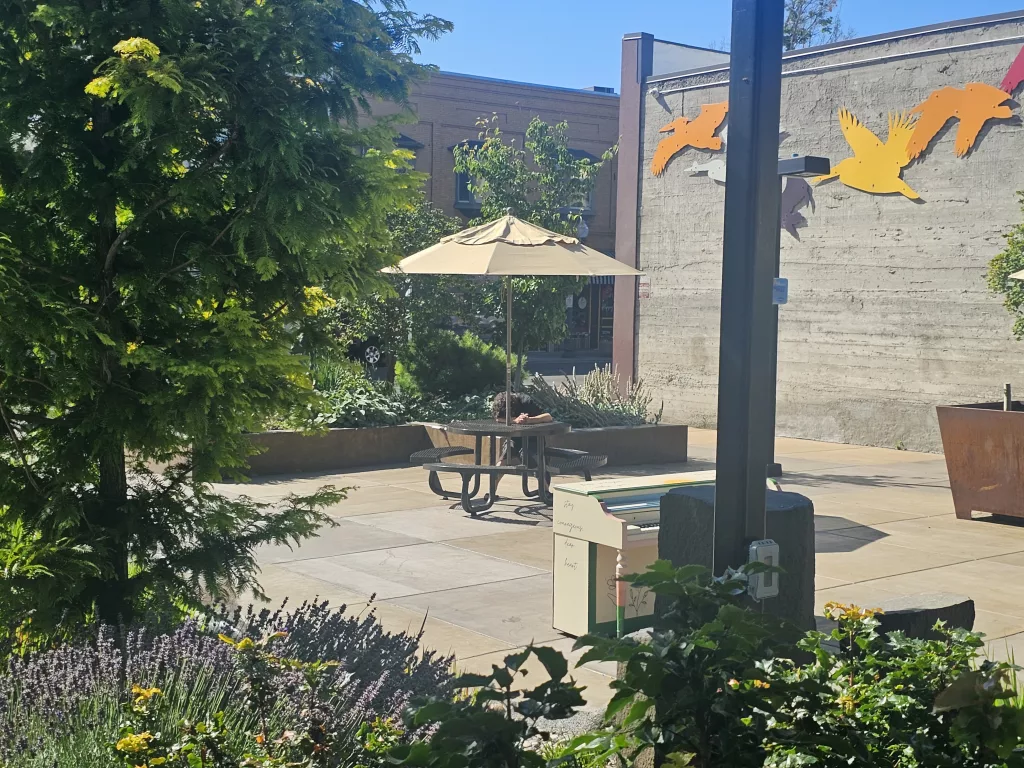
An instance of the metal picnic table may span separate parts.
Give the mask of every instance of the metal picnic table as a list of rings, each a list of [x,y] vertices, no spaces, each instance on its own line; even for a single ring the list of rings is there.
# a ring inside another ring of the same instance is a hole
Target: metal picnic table
[[[424,467],[433,471],[456,472],[462,476],[462,507],[473,516],[490,508],[498,498],[496,493],[498,484],[504,475],[515,474],[523,477],[523,492],[529,498],[538,498],[546,504],[551,504],[551,499],[548,484],[548,470],[545,454],[547,437],[570,432],[570,424],[555,422],[525,424],[509,424],[488,420],[457,421],[447,426],[447,430],[456,434],[471,435],[475,437],[474,464],[429,464]],[[497,442],[502,439],[523,439],[522,464],[498,464]],[[485,474],[489,476],[489,489],[482,499],[474,499],[480,488],[480,477]],[[490,437],[488,464],[483,464],[483,441],[484,437]],[[537,491],[529,489],[528,482],[529,477],[537,477]],[[535,445],[531,451],[531,439]]]

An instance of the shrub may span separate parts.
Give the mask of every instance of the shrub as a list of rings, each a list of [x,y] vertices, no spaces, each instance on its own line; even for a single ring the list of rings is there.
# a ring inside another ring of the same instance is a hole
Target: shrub
[[[258,751],[260,732],[268,744],[286,731],[310,733],[312,712],[334,741],[333,753],[341,765],[361,746],[357,735],[362,723],[397,721],[412,695],[445,695],[451,691],[450,658],[417,652],[418,637],[384,632],[372,614],[359,618],[314,601],[291,611],[238,611],[186,622],[169,634],[155,634],[143,628],[129,630],[99,629],[93,642],[63,646],[27,660],[12,660],[0,680],[0,764],[8,768],[104,768],[136,753],[111,747],[124,738],[145,749],[180,750],[199,739],[216,739],[217,748],[233,755]],[[140,738],[146,732],[160,734],[161,742]],[[260,648],[246,637],[262,638],[267,642]],[[220,628],[230,644],[213,633]],[[159,691],[140,700],[140,692]]]
[[[584,637],[575,646],[588,649],[577,662],[614,661],[623,669],[605,714],[605,728],[553,746],[539,719],[568,718],[581,701],[563,656],[550,648],[531,648],[509,656],[488,675],[463,675],[455,683],[478,691],[453,702],[433,700],[411,711],[406,722],[417,728],[429,724],[434,731],[426,742],[397,744],[389,751],[393,763],[434,768],[635,765],[640,754],[654,752],[654,765],[702,768],[793,768],[797,766],[915,768],[992,768],[1024,765],[1024,716],[1007,684],[1010,665],[986,662],[975,668],[980,636],[964,631],[944,631],[940,640],[911,640],[896,632],[880,637],[872,611],[832,604],[825,609],[839,624],[831,634],[806,633],[796,646],[799,631],[750,608],[745,589],[748,575],[769,569],[758,564],[714,578],[701,566],[674,567],[661,560],[642,575],[626,577],[634,586],[649,589],[668,602],[648,644],[630,638]],[[513,691],[530,655],[538,657],[552,679],[523,694]]]
[[[556,388],[539,376],[532,379],[526,390],[538,404],[557,419],[578,428],[618,426],[630,426],[660,422],[663,406],[656,412],[650,411],[653,398],[642,379],[626,381],[625,394],[620,390],[620,376],[609,366],[595,369],[580,379],[574,374]]]
[[[980,636],[963,630],[945,631],[940,641],[908,639],[899,632],[880,637],[873,611],[831,604],[825,609],[840,625],[830,634],[808,632],[796,647],[783,643],[787,630],[764,615],[745,610],[745,581],[743,571],[714,579],[701,566],[674,568],[660,561],[645,574],[628,578],[670,602],[667,612],[647,645],[629,639],[583,638],[576,645],[591,647],[578,663],[611,659],[625,664],[625,672],[607,709],[607,719],[622,714],[622,723],[590,743],[620,754],[651,747],[664,759],[692,766],[770,766],[774,768],[809,765],[831,768],[854,765],[901,767],[1022,765],[1021,738],[1024,733],[1024,713],[1012,704],[1013,693],[1004,683],[1010,665],[985,662],[974,670]],[[804,664],[792,659],[801,653],[812,659]]]
[[[404,384],[408,377],[400,368],[394,384],[369,379],[361,365],[347,360],[316,360],[312,366],[314,387],[321,396],[318,403],[292,414],[286,419],[280,422],[281,426],[299,429],[314,429],[330,427],[383,427],[421,421],[445,423],[452,420],[485,418],[489,415],[490,394],[464,394],[455,396],[421,395],[417,387],[411,390]]]
[[[487,343],[469,331],[459,335],[447,329],[428,334],[423,334],[412,343],[408,358],[402,361],[404,367],[423,394],[454,397],[483,392],[495,392],[504,388],[506,364],[504,349]],[[512,365],[517,365],[517,357],[513,356]]]
[[[987,282],[990,290],[1003,296],[1004,306],[1013,318],[1013,333],[1017,339],[1024,339],[1024,281],[1009,278],[1010,276],[1024,269],[1024,223],[1017,223],[1006,235],[1006,248],[992,258],[989,264],[987,275]],[[1017,192],[1022,211],[1024,211],[1024,192]]]
[[[501,666],[494,664],[490,674],[462,674],[455,680],[458,687],[477,689],[474,695],[450,699],[436,697],[410,710],[406,717],[406,726],[411,729],[430,728],[430,738],[416,743],[395,745],[390,751],[390,762],[420,768],[538,768],[547,762],[541,755],[526,746],[532,741],[547,742],[551,736],[539,726],[541,720],[559,720],[569,718],[585,703],[573,680],[568,678],[568,665],[563,655],[551,648],[530,646],[523,650],[508,655]],[[550,679],[534,688],[523,690],[522,683],[527,674],[523,664],[534,655],[545,669]]]
[[[767,762],[772,768],[809,763],[826,767],[856,765],[901,766],[986,766],[1024,763],[1021,754],[1012,755],[1024,733],[1024,713],[1010,702],[1014,692],[1005,685],[1008,666],[985,661],[976,669],[976,656],[983,643],[979,636],[964,630],[939,627],[940,640],[910,639],[897,632],[879,636],[875,611],[829,603],[824,611],[839,624],[830,635],[812,631],[800,644],[801,650],[813,654],[813,662],[801,666],[786,661],[770,670],[771,689],[764,692],[765,710],[771,713],[766,735]]]

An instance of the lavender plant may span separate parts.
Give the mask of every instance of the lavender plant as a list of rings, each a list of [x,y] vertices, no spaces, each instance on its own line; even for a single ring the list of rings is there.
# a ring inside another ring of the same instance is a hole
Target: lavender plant
[[[361,748],[358,733],[363,722],[397,721],[413,695],[451,693],[451,659],[417,651],[419,636],[385,633],[372,614],[359,617],[314,601],[294,609],[224,611],[184,622],[172,632],[161,634],[142,628],[127,629],[101,628],[89,642],[67,645],[24,659],[12,659],[0,679],[0,765],[8,768],[106,768],[111,764],[111,746],[121,737],[124,707],[137,697],[133,690],[159,689],[159,704],[148,716],[163,734],[181,733],[187,724],[222,722],[223,740],[238,755],[255,749],[254,733],[291,731],[314,711],[325,732],[335,734],[334,765],[348,765]],[[289,662],[254,670],[251,657],[237,651],[243,639],[275,636],[273,655]],[[309,669],[318,670],[315,689],[308,678]],[[218,637],[218,632],[234,638],[233,645]],[[316,708],[311,706],[310,690],[315,690]]]

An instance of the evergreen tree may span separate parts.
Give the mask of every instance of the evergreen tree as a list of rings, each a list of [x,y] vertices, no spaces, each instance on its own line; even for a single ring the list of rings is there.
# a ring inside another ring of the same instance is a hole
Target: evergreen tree
[[[147,600],[187,602],[253,586],[257,545],[308,537],[325,519],[321,507],[340,498],[330,489],[274,507],[220,496],[209,487],[223,472],[241,474],[251,449],[245,433],[309,396],[308,361],[292,353],[310,317],[339,297],[371,284],[390,257],[386,213],[411,201],[421,178],[395,172],[408,158],[393,147],[387,125],[358,126],[371,98],[404,102],[409,81],[423,70],[411,60],[419,39],[435,37],[451,28],[445,21],[409,12],[401,0],[12,0],[0,6],[0,351],[0,524],[88,551],[96,574],[66,579],[56,604],[36,605],[32,625],[45,630],[61,619],[130,620]]]

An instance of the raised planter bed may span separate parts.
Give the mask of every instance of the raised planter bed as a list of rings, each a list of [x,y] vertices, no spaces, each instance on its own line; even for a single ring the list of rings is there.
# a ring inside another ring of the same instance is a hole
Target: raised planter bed
[[[322,435],[307,435],[297,432],[285,430],[257,433],[251,436],[252,441],[265,449],[262,453],[249,458],[251,476],[342,471],[348,469],[380,465],[406,463],[413,452],[433,447],[422,424],[364,428],[335,428]]]
[[[1002,403],[987,403],[936,407],[956,516],[962,519],[970,519],[974,511],[1024,518],[1024,405],[1015,401],[1013,410],[1004,412]]]
[[[449,433],[441,424],[410,424],[390,427],[332,429],[322,435],[310,435],[284,430],[252,434],[251,440],[266,450],[250,459],[250,476],[325,472],[336,472],[363,467],[406,463],[411,453],[433,447],[454,446],[473,447],[474,437]],[[610,465],[621,466],[683,462],[687,460],[687,426],[662,424],[631,427],[612,427],[574,430],[549,440],[551,447],[570,448],[608,456]],[[473,462],[471,456],[451,457],[451,461]],[[484,456],[489,448],[485,439]]]
[[[547,441],[549,446],[586,451],[593,454],[608,456],[610,466],[675,463],[687,461],[687,451],[688,429],[686,425],[651,425],[574,429],[569,433],[551,436]],[[473,447],[474,437],[449,433],[440,425],[425,425],[431,441],[435,447],[451,445]],[[472,464],[473,456],[452,458],[452,460]],[[488,449],[488,440],[485,438],[483,449],[486,457]]]

